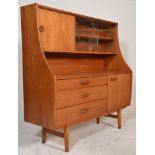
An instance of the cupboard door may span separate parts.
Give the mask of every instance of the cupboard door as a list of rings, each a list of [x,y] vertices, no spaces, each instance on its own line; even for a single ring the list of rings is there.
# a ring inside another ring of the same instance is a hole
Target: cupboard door
[[[42,9],[39,9],[38,12],[38,25],[40,40],[43,51],[56,51],[54,52],[61,51],[73,51],[74,49],[74,38],[75,34],[74,29],[74,16],[68,15],[61,13],[56,12]]]
[[[131,74],[121,74],[119,75],[112,75],[108,76],[108,110],[109,112],[113,112],[117,110],[118,109],[123,108],[129,105],[130,104],[131,94]]]

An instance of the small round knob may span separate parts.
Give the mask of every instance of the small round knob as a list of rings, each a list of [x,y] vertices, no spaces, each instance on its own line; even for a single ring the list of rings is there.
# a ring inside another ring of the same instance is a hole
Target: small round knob
[[[40,32],[43,32],[44,31],[44,27],[42,26],[40,26],[39,29]]]

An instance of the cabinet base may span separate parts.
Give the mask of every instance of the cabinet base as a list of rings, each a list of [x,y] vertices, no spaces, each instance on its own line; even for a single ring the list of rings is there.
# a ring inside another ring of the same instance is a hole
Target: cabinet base
[[[42,143],[46,143],[46,133],[52,134],[59,137],[64,138],[64,140],[65,152],[69,152],[69,126],[65,126],[64,131],[64,133],[63,133],[56,131],[55,131],[42,127]],[[110,114],[106,116],[109,117],[116,118],[117,120],[118,128],[121,129],[121,110],[119,110],[121,109],[117,110],[117,115]],[[97,124],[101,123],[100,122],[100,118],[98,116],[97,120]]]
[[[59,137],[64,138],[65,146],[65,152],[69,152],[69,127],[67,126],[65,126],[64,131],[64,133],[63,133],[56,131],[55,131],[42,127],[42,143],[46,143],[46,133],[52,134]]]

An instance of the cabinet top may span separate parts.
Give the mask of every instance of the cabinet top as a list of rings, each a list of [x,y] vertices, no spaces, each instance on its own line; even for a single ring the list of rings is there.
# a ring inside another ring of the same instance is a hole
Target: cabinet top
[[[85,15],[82,15],[80,14],[67,11],[58,9],[56,8],[51,7],[42,5],[37,3],[32,3],[34,4],[25,5],[27,6],[21,6],[24,7],[31,5],[36,5],[36,7],[43,9],[49,10],[62,13],[75,16],[81,16],[87,18],[96,20],[104,22],[108,24],[110,24],[114,26],[115,25],[119,23],[110,21],[97,18]]]

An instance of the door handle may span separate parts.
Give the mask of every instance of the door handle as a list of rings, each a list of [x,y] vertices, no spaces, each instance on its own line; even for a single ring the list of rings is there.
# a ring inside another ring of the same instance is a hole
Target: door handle
[[[39,30],[40,32],[44,32],[44,27],[43,26],[39,26]]]
[[[79,112],[82,114],[85,114],[89,109],[90,108],[85,108],[83,110],[82,108]]]
[[[87,93],[80,95],[80,98],[86,98],[90,95]]]
[[[110,78],[110,81],[116,81],[117,79],[117,77],[114,77]]]
[[[81,86],[82,85],[85,85],[89,83],[89,81],[87,80],[84,80],[80,81]]]

